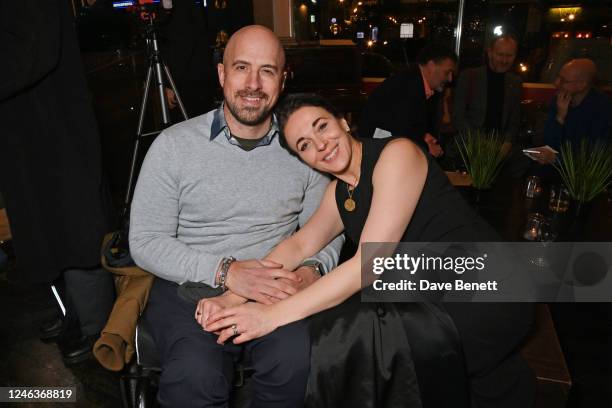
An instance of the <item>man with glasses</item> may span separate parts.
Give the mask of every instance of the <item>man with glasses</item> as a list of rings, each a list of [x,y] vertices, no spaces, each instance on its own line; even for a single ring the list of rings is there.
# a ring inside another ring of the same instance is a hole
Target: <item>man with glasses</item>
[[[600,140],[609,141],[612,128],[612,104],[607,96],[593,88],[597,73],[596,65],[592,60],[584,58],[571,60],[562,67],[555,82],[558,92],[551,102],[549,112],[544,131],[545,143],[558,151],[564,141],[568,141],[575,145],[583,139],[590,141]],[[543,164],[549,164],[555,161],[557,154],[547,149],[540,148],[541,154],[537,156],[537,161]]]

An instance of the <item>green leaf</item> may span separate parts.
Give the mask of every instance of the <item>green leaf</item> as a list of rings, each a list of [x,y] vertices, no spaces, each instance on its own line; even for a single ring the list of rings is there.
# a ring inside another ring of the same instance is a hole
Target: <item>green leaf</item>
[[[498,135],[495,131],[487,132],[481,129],[471,129],[460,134],[455,138],[455,142],[467,171],[471,178],[473,186],[478,189],[486,189],[490,188],[500,172],[505,156],[502,151],[502,147],[504,143],[503,138]]]
[[[574,199],[580,202],[587,202],[591,201],[604,191],[610,184],[612,180],[612,147],[607,143],[601,141],[591,142],[584,138],[582,138],[577,146],[573,146],[569,141],[565,141],[562,145],[560,151],[560,156],[554,164],[570,195]]]

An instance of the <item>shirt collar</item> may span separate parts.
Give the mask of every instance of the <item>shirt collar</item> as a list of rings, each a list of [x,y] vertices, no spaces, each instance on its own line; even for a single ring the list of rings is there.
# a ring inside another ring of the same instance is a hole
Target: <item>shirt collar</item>
[[[423,73],[423,70],[421,66],[419,66],[419,70],[421,74],[424,86],[424,90],[426,98],[427,99],[431,98],[434,94],[435,93],[430,87]]]
[[[223,133],[231,145],[241,146],[240,144],[231,133],[224,116],[224,104],[223,102],[217,110],[215,110],[213,120],[211,125],[210,138],[211,141],[221,134]],[[277,119],[275,115],[272,115],[272,119],[270,128],[264,137],[259,142],[256,147],[265,146],[270,144],[275,136],[279,131]]]

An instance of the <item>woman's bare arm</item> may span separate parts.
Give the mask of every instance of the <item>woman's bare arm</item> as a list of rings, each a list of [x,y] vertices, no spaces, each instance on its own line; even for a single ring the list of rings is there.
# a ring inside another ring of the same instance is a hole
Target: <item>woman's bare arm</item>
[[[279,244],[267,255],[265,259],[274,261],[283,265],[283,268],[287,270],[294,270],[303,260],[316,254],[324,247],[343,231],[344,228],[335,203],[335,190],[337,182],[335,179],[328,186],[319,206],[315,212],[305,225],[293,235]]]
[[[389,143],[382,152],[373,174],[374,191],[370,211],[359,242],[399,242],[411,219],[423,189],[427,174],[427,160],[421,150],[411,142],[405,139],[399,139]],[[240,343],[267,334],[279,326],[294,322],[341,303],[361,288],[361,252],[359,248],[355,256],[318,280],[302,291],[272,306],[245,305],[225,310],[212,316],[211,323],[205,328],[212,331],[221,330],[237,323],[243,333],[233,341]],[[219,342],[223,342],[232,335],[229,328],[222,331]]]

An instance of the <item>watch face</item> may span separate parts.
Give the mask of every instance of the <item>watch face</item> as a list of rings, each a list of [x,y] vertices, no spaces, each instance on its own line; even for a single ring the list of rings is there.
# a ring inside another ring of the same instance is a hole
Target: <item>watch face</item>
[[[308,266],[313,268],[314,272],[320,276],[322,276],[323,272],[323,264],[315,260],[308,260],[303,262],[302,262],[301,266]]]

